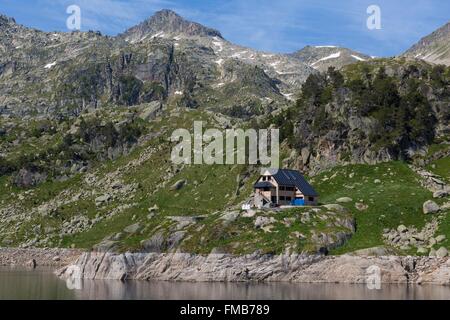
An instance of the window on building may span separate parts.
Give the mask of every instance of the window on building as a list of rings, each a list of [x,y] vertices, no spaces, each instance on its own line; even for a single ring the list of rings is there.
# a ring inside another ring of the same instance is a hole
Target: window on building
[[[290,197],[286,197],[286,201],[291,201],[293,199]]]
[[[313,202],[314,201],[314,197],[309,197],[309,199],[308,197],[309,201]]]
[[[280,186],[279,190],[280,188],[280,191],[284,191],[285,189],[285,187],[284,186]]]
[[[280,198],[280,201],[285,201],[285,197],[283,196],[278,197]]]

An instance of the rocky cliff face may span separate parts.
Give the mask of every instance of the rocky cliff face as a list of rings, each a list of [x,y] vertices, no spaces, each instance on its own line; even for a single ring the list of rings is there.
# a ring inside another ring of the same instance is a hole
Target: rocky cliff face
[[[109,105],[137,105],[154,101],[166,102],[168,96],[181,96],[183,106],[194,107],[213,101],[211,108],[229,107],[249,99],[255,101],[264,109],[272,100],[281,105],[286,102],[278,87],[280,81],[267,75],[262,67],[234,59],[227,61],[217,54],[218,43],[225,42],[219,32],[185,20],[173,12],[164,10],[138,26],[115,38],[105,37],[98,33],[47,33],[26,28],[15,23],[13,19],[2,17],[0,30],[1,36],[0,80],[1,86],[0,111],[5,114],[59,114],[77,116],[82,110],[99,108]],[[231,93],[231,89],[244,81],[250,92],[242,92],[239,97]]]
[[[409,58],[425,60],[425,61],[433,63],[438,64],[450,65],[450,22],[445,25],[422,39],[403,54],[402,56]]]
[[[173,254],[139,254],[85,253],[72,265],[58,271],[58,275],[64,278],[69,278],[74,275],[72,270],[77,270],[76,276],[85,279],[125,279],[179,281],[197,281],[204,282],[219,281],[223,282],[262,281],[282,281],[312,283],[344,283],[361,284],[370,283],[370,276],[374,270],[379,270],[381,283],[399,284],[404,283],[435,284],[448,285],[450,277],[450,260],[435,258],[421,258],[386,256],[376,257],[346,255],[337,257],[329,257],[305,255],[282,255],[276,256],[255,254],[243,256],[236,256],[220,254],[213,254],[206,256],[179,253]]]
[[[298,164],[315,172],[332,167],[339,163],[367,163],[371,164],[395,160],[410,160],[418,156],[426,154],[427,148],[436,141],[446,140],[450,131],[449,123],[450,117],[448,105],[450,103],[448,70],[422,63],[406,63],[401,60],[382,60],[369,63],[362,63],[349,66],[340,72],[330,69],[326,74],[310,76],[303,86],[302,94],[295,108],[288,112],[288,116],[294,123],[286,135],[294,147],[298,149],[302,156],[297,158]]]
[[[323,54],[306,50],[295,55],[265,53],[233,44],[224,39],[218,31],[184,19],[171,10],[164,10],[116,37],[107,37],[95,32],[47,33],[17,25],[13,19],[2,16],[0,28],[0,89],[0,111],[5,114],[54,114],[77,116],[83,110],[100,108],[110,105],[136,105],[157,101],[167,103],[169,97],[180,96],[182,105],[190,107],[202,106],[216,110],[226,110],[248,104],[256,105],[259,112],[267,113],[286,105],[294,96],[308,76],[331,65],[339,66],[359,60],[350,57],[350,51],[342,49],[343,54],[340,59],[331,59],[313,64],[311,60],[320,59]],[[236,94],[236,88],[245,89]]]

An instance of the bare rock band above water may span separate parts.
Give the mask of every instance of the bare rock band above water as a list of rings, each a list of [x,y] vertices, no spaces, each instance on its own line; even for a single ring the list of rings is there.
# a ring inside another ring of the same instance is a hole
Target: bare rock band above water
[[[351,283],[356,284],[366,283],[373,268],[380,271],[381,283],[400,283],[431,284],[450,285],[450,259],[429,257],[369,256],[357,256],[353,255],[331,256],[293,254],[289,255],[267,255],[257,254],[238,256],[223,254],[211,254],[206,256],[184,253],[161,254],[157,253],[129,253],[121,254],[96,252],[84,253],[72,264],[57,271],[58,276],[65,278],[74,275],[74,270],[78,271],[75,276],[85,279],[120,279],[178,281],[187,281],[210,282],[214,281],[227,282],[260,281],[272,282],[277,281],[308,283]]]

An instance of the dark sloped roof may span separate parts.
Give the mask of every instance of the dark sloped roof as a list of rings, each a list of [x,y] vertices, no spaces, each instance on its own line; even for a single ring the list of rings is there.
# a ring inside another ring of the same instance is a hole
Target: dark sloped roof
[[[279,185],[295,186],[306,196],[318,196],[318,193],[314,189],[305,179],[299,172],[295,170],[285,169],[280,169],[276,170],[270,169],[272,170],[268,170],[272,173],[272,175]]]
[[[254,188],[270,188],[275,186],[271,183],[266,181],[267,182],[259,182],[254,185]]]

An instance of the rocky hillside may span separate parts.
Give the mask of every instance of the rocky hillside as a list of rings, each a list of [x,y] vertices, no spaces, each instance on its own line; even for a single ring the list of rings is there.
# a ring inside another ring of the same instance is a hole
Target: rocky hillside
[[[3,15],[0,20],[0,245],[15,247],[68,247],[122,251],[217,253],[273,253],[294,252],[338,254],[378,246],[399,254],[434,254],[447,247],[449,198],[449,128],[450,72],[448,67],[403,59],[373,59],[343,48],[307,48],[293,55],[265,53],[231,44],[219,32],[184,19],[170,11],[164,10],[118,37],[107,37],[95,32],[47,33],[21,26]],[[251,200],[252,185],[258,174],[258,167],[245,165],[177,166],[170,161],[172,131],[181,128],[190,129],[199,119],[209,128],[267,128],[272,125],[281,129],[282,160],[285,166],[302,170],[321,195],[319,206],[278,211],[263,210],[241,211],[241,205]]]
[[[327,71],[329,67],[335,67],[336,69],[340,69],[345,66],[351,64],[361,61],[367,61],[373,58],[366,55],[349,49],[336,46],[306,46],[306,47],[292,54],[292,56],[307,64],[311,67],[322,72]]]
[[[450,22],[445,25],[422,39],[403,54],[403,56],[410,58],[424,60],[432,63],[439,64],[450,65]]]
[[[303,86],[302,94],[296,105],[272,120],[282,127],[284,135],[301,156],[292,156],[296,166],[314,173],[332,167],[339,163],[373,163],[395,160],[425,159],[433,143],[448,147],[450,128],[450,111],[449,107],[450,99],[450,69],[439,66],[432,66],[423,62],[410,62],[400,59],[380,59],[367,62],[362,62],[348,66],[340,71],[329,69],[326,73],[310,76]],[[290,121],[283,121],[284,117]]]
[[[233,45],[222,38],[218,32],[181,18],[173,12],[165,10],[155,14],[152,18],[114,38],[106,37],[94,32],[82,33],[47,33],[20,26],[12,19],[2,16],[0,27],[1,40],[0,77],[0,111],[4,114],[45,114],[69,116],[78,116],[83,110],[100,108],[110,105],[138,105],[156,101],[166,105],[168,97],[177,97],[182,105],[194,108],[200,105],[219,110],[225,110],[251,104],[259,112],[264,113],[281,106],[295,89],[313,70],[298,61],[282,56],[268,56]],[[242,89],[239,95],[234,94],[236,88]]]
[[[66,116],[78,116],[83,110],[100,108],[111,105],[138,105],[156,101],[166,105],[168,97],[178,98],[181,105],[195,108],[201,105],[219,111],[237,110],[252,104],[253,112],[266,114],[281,107],[291,100],[309,75],[330,66],[339,66],[369,58],[346,49],[339,49],[343,56],[338,59],[324,59],[328,49],[306,49],[294,55],[276,54],[258,51],[233,44],[222,37],[220,32],[184,19],[171,10],[162,10],[140,24],[115,37],[104,36],[97,32],[48,33],[18,25],[13,19],[4,16],[0,17],[0,111],[4,114],[48,114]],[[249,109],[240,111],[247,114]]]

